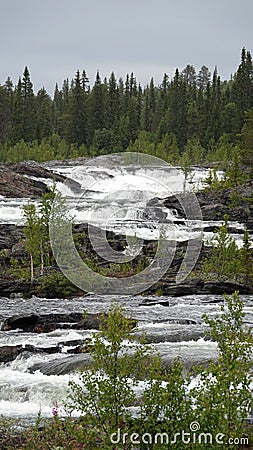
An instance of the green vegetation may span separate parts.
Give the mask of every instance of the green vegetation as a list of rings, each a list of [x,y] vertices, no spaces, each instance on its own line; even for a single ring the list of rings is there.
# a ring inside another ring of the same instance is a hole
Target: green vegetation
[[[125,79],[116,80],[113,71],[109,78],[102,81],[98,71],[92,87],[85,71],[77,71],[72,80],[65,79],[60,90],[57,84],[52,99],[43,87],[35,94],[27,66],[15,87],[9,76],[0,89],[0,161],[13,161],[32,160],[41,161],[91,156],[116,152],[131,151],[144,152],[161,158],[173,164],[178,164],[189,159],[192,164],[199,164],[205,161],[218,161],[225,165],[229,164],[233,157],[235,151],[239,151],[243,165],[252,165],[252,154],[253,77],[253,65],[250,52],[243,47],[239,66],[232,80],[222,82],[215,67],[213,75],[204,64],[197,73],[193,65],[187,65],[180,73],[177,68],[171,81],[166,73],[159,85],[155,87],[153,77],[147,86],[143,87],[139,85],[133,73],[127,74]]]
[[[74,295],[83,293],[67,279],[60,271],[55,260],[51,247],[49,231],[49,226],[51,223],[51,238],[54,233],[54,240],[57,240],[57,236],[54,231],[53,223],[62,224],[66,225],[71,220],[64,201],[60,193],[57,192],[54,185],[51,190],[42,195],[41,202],[37,205],[30,201],[23,206],[24,216],[24,237],[19,241],[20,250],[18,255],[14,257],[10,257],[8,251],[1,251],[0,254],[4,277],[8,279],[14,279],[30,281],[30,293],[52,297],[68,297]],[[106,261],[95,252],[85,231],[80,233],[75,230],[75,226],[73,224],[73,237],[78,253],[86,265],[96,272],[106,277],[124,277],[133,275],[140,272],[149,265],[149,258],[155,254],[156,250],[156,245],[145,248],[143,254],[129,261],[124,262],[120,264]],[[119,244],[120,250],[124,249],[124,241],[117,242],[111,239],[111,244],[117,249]],[[66,241],[62,244],[62,238],[60,244],[64,258]],[[66,254],[66,264],[69,264],[69,254]]]
[[[217,230],[214,234],[211,244],[211,255],[205,259],[202,266],[202,270],[206,276],[211,278],[215,276],[220,280],[223,279],[230,279],[235,281],[238,277],[240,273],[241,269],[241,265],[239,255],[239,250],[236,244],[230,234],[228,230],[228,217],[225,215],[224,222]]]
[[[251,430],[246,424],[246,418],[252,407],[251,374],[253,342],[251,333],[243,324],[243,304],[237,292],[230,297],[225,296],[221,312],[216,318],[203,317],[208,328],[207,333],[210,338],[217,342],[218,358],[217,362],[210,362],[207,367],[195,369],[199,373],[195,388],[189,389],[189,382],[196,373],[186,378],[180,361],[176,359],[169,372],[163,367],[159,355],[143,343],[133,346],[132,333],[134,321],[126,316],[124,310],[117,305],[112,306],[104,320],[99,334],[94,334],[91,352],[93,363],[89,370],[82,370],[79,382],[70,382],[67,409],[80,411],[80,418],[76,419],[70,417],[63,421],[58,416],[57,407],[52,410],[53,419],[46,421],[39,416],[36,426],[22,432],[14,438],[18,444],[11,447],[5,442],[4,449],[17,448],[29,450],[63,449],[65,450],[102,448],[106,450],[124,449],[159,450],[166,448],[173,442],[173,448],[180,450],[186,445],[191,449],[206,449],[208,445],[215,450],[220,448],[227,449],[251,448],[251,444],[244,446],[238,445],[241,437],[247,437]],[[135,419],[131,414],[130,406],[138,406],[139,411]],[[131,442],[131,436],[140,443],[135,446]],[[183,430],[188,440],[187,444],[182,439]],[[199,425],[194,431],[192,427],[195,422]],[[140,386],[138,396],[135,388]],[[125,443],[121,440],[125,435]],[[145,436],[144,443],[141,436]]]
[[[221,306],[221,315],[213,319],[209,318],[205,313],[204,318],[211,331],[207,332],[211,339],[217,342],[219,354],[217,363],[211,362],[207,369],[202,370],[200,377],[200,382],[195,391],[199,408],[197,411],[201,425],[201,429],[205,427],[215,433],[223,433],[227,439],[242,436],[245,425],[245,418],[252,407],[252,390],[251,385],[252,377],[251,375],[253,342],[251,330],[247,329],[243,326],[243,303],[236,291],[231,297],[225,296],[225,304]],[[239,445],[233,445],[224,445],[223,448],[237,449]],[[212,448],[216,449],[221,447],[214,445]]]
[[[132,418],[128,408],[136,402],[136,396],[134,389],[140,381],[150,377],[150,373],[155,373],[159,359],[143,344],[134,347],[128,342],[132,340],[130,333],[135,322],[130,318],[125,317],[121,308],[115,304],[110,310],[101,327],[101,333],[94,335],[94,343],[90,353],[93,358],[93,364],[91,370],[82,372],[79,383],[71,381],[68,407],[78,411],[84,416],[83,420],[86,426],[84,440],[95,444],[97,435],[99,429],[99,437],[103,448],[114,448],[110,443],[110,435],[124,424],[124,427],[131,427]]]
[[[7,279],[14,279],[30,281],[30,290],[26,293],[31,296],[31,292],[40,295],[45,295],[50,298],[55,296],[62,297],[67,297],[83,293],[75,286],[62,274],[57,266],[51,247],[50,241],[49,228],[51,218],[59,223],[62,221],[65,223],[70,220],[64,201],[60,193],[56,192],[56,188],[54,187],[43,195],[38,206],[30,201],[23,206],[24,216],[24,226],[23,228],[24,236],[19,243],[20,248],[19,253],[15,258],[9,256],[9,252],[6,250],[1,251],[0,256],[3,270],[2,275]]]
[[[23,207],[25,224],[24,225],[25,245],[25,249],[30,258],[30,278],[32,283],[34,279],[34,272],[36,267],[40,267],[40,276],[44,275],[45,266],[49,266],[54,264],[54,257],[53,257],[50,243],[49,228],[50,216],[53,206],[57,205],[58,211],[58,215],[61,215],[65,213],[64,203],[59,192],[58,194],[54,185],[47,193],[43,194],[38,209],[34,203],[29,202]]]
[[[224,217],[224,222],[215,232],[211,242],[211,253],[202,262],[200,272],[207,279],[211,279],[235,281],[240,283],[244,283],[247,286],[252,285],[253,267],[253,250],[249,241],[249,234],[247,228],[244,233],[243,244],[242,249],[239,249],[234,240],[230,235],[227,216]]]

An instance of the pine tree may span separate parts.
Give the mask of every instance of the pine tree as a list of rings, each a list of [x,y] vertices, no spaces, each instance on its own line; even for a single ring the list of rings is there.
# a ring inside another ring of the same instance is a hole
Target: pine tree
[[[232,86],[232,91],[231,95],[232,99],[238,106],[240,111],[241,117],[241,123],[242,123],[244,112],[249,109],[253,107],[253,65],[252,60],[251,53],[244,48],[243,48],[241,52],[241,62],[236,73]]]
[[[43,138],[50,137],[52,134],[53,129],[52,122],[52,102],[50,97],[47,93],[44,87],[38,91],[36,98],[36,138],[40,144]]]
[[[23,139],[24,133],[23,113],[23,109],[22,88],[21,80],[19,77],[18,83],[14,91],[13,106],[12,121],[11,138],[11,143],[14,144]]]
[[[87,108],[86,93],[82,85],[82,81],[79,70],[77,70],[73,85],[69,95],[68,114],[68,120],[66,133],[65,135],[69,143],[75,143],[79,146],[87,143],[88,125]]]
[[[88,93],[90,89],[89,86],[89,79],[85,70],[83,70],[82,73],[81,80],[81,84],[82,88],[85,93]]]
[[[112,128],[117,129],[117,123],[119,115],[119,107],[120,109],[119,100],[119,94],[118,90],[117,83],[114,72],[112,72],[110,78],[109,77],[108,90],[108,102],[106,114],[106,120],[107,128]]]
[[[60,92],[58,86],[57,82],[55,88],[54,92],[53,103],[52,109],[53,108],[52,114],[53,116],[53,133],[58,134],[63,137],[61,126],[63,111],[63,95],[61,90]]]
[[[105,88],[102,83],[99,72],[97,70],[96,79],[94,85],[91,92],[90,99],[90,138],[89,136],[90,143],[93,139],[95,130],[102,129],[106,126],[105,117],[105,109],[106,105]]]
[[[170,121],[170,131],[176,135],[177,140],[180,150],[182,150],[186,144],[187,134],[186,136],[187,129],[186,125],[187,119],[187,97],[186,84],[183,78],[179,73],[179,69],[176,69],[175,75],[171,83],[170,94],[170,105],[169,109]]]
[[[202,66],[197,77],[197,85],[200,90],[205,91],[206,91],[208,84],[210,84],[211,76],[211,74],[207,66],[203,65]]]
[[[241,131],[240,138],[240,156],[242,164],[246,167],[244,168],[251,173],[253,172],[253,108],[251,108],[251,109],[245,112],[245,118],[243,126]]]
[[[33,85],[30,79],[30,74],[27,65],[24,70],[21,86],[22,107],[23,111],[23,139],[27,142],[32,141],[35,137],[35,98],[33,90]]]
[[[9,133],[11,122],[11,105],[7,92],[4,88],[4,87],[0,86],[0,143],[3,143],[7,140]]]

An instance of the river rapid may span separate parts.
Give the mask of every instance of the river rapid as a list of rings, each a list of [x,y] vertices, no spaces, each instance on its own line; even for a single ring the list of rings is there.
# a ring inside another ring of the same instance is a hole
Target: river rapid
[[[39,298],[25,299],[19,298],[13,299],[1,298],[0,307],[0,317],[2,321],[6,318],[16,313],[23,314],[34,312],[43,314],[51,312],[56,313],[79,312],[84,310],[90,313],[108,311],[111,304],[116,302],[120,304],[139,321],[137,334],[145,333],[148,341],[154,343],[154,347],[159,351],[165,364],[170,364],[174,357],[180,356],[186,369],[216,357],[216,344],[204,338],[206,327],[201,316],[205,312],[211,317],[219,313],[222,296],[189,296],[178,298],[159,297],[160,304],[156,304],[157,298],[150,296],[119,297],[90,295],[72,299],[43,299]],[[42,348],[47,348],[56,345],[60,346],[60,353],[55,353],[50,355],[42,353],[34,354],[24,350],[14,361],[0,365],[0,414],[15,417],[35,418],[39,412],[44,416],[51,416],[52,408],[55,404],[59,405],[61,413],[64,414],[62,406],[66,397],[69,379],[78,379],[78,374],[52,375],[45,375],[38,371],[30,374],[29,370],[35,363],[46,363],[50,366],[53,361],[72,356],[67,353],[76,340],[85,339],[91,337],[95,330],[86,330],[59,329],[52,332],[38,334],[15,330],[7,332],[0,331],[0,345],[25,345],[29,344]],[[242,296],[245,303],[245,324],[253,326],[253,298],[249,296]]]
[[[141,168],[133,165],[129,168],[123,167],[103,161],[103,164],[81,165],[51,163],[49,168],[66,176],[77,183],[74,189],[68,182],[57,183],[57,187],[67,198],[76,223],[86,222],[109,229],[117,233],[136,236],[147,239],[156,239],[160,222],[164,223],[166,239],[184,241],[200,235],[207,240],[213,235],[204,229],[215,223],[201,223],[197,221],[180,221],[175,211],[165,208],[159,201],[170,194],[182,192],[185,182],[183,174],[179,168],[163,167],[149,167]],[[12,299],[0,298],[0,322],[15,314],[37,313],[41,314],[79,312],[95,313],[107,311],[112,303],[119,303],[138,320],[138,328],[133,332],[137,335],[145,332],[148,343],[152,343],[161,354],[164,364],[169,365],[175,356],[181,356],[186,371],[195,364],[206,362],[217,357],[216,345],[205,337],[206,327],[202,318],[202,313],[207,313],[210,317],[218,314],[223,297],[207,295],[174,297],[160,297],[139,295],[133,296],[125,296],[89,294],[83,297],[71,299],[44,299],[38,298],[24,299],[18,296]],[[45,375],[40,370],[30,373],[30,368],[37,363],[53,364],[53,361],[68,357],[72,342],[90,337],[95,330],[75,330],[68,328],[40,334],[24,332],[22,330],[0,331],[0,346],[9,345],[25,345],[30,344],[36,347],[45,348],[57,345],[60,352],[50,354],[42,352],[34,353],[24,350],[14,361],[0,364],[0,415],[35,419],[39,412],[44,416],[52,416],[52,406],[59,405],[60,413],[64,414],[63,407],[70,379],[77,379],[78,373],[55,374]],[[0,223],[9,223],[22,224],[22,206],[25,200],[0,198]],[[199,188],[208,174],[208,170],[195,168],[187,184],[187,189],[192,190]],[[245,324],[253,326],[253,296],[242,296],[245,303]],[[147,215],[147,206],[154,197],[158,200],[158,209]],[[235,234],[238,244],[243,240],[240,232]],[[237,223],[232,226],[242,231],[244,224]]]

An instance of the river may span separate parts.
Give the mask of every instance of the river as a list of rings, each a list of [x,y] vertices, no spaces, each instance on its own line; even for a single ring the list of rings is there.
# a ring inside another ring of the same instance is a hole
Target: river
[[[134,164],[127,168],[115,163],[115,159],[103,160],[101,164],[95,160],[92,164],[55,163],[49,164],[49,168],[68,177],[76,182],[75,187],[67,181],[63,183],[57,183],[57,187],[67,199],[76,223],[87,222],[115,232],[147,239],[156,239],[162,222],[165,230],[166,239],[181,241],[198,237],[210,240],[212,234],[205,231],[205,227],[218,223],[203,223],[199,220],[180,220],[176,212],[164,207],[160,201],[169,195],[182,192],[185,180],[181,169],[168,166],[140,167]],[[169,364],[175,356],[180,356],[186,369],[216,356],[216,345],[205,338],[206,327],[201,316],[205,312],[210,316],[217,315],[222,297],[206,295],[176,297],[158,297],[139,295],[99,295],[96,293],[73,299],[43,299],[39,298],[23,299],[18,296],[12,299],[0,298],[0,321],[15,314],[80,312],[84,310],[88,313],[107,311],[113,302],[118,302],[138,320],[138,329],[133,331],[138,335],[145,332],[147,338],[159,351],[165,364]],[[78,378],[76,373],[60,375],[46,375],[39,371],[31,373],[29,369],[37,363],[47,363],[71,356],[68,352],[71,348],[71,342],[88,338],[92,335],[93,330],[81,331],[66,328],[39,334],[24,332],[20,330],[0,332],[0,345],[25,345],[29,344],[42,348],[58,346],[59,352],[50,354],[41,352],[35,353],[27,351],[22,352],[13,362],[0,364],[0,414],[17,417],[35,418],[39,412],[44,416],[51,416],[53,406],[57,403],[60,409],[60,413],[64,414],[63,406],[67,393],[69,379]],[[2,223],[22,224],[22,206],[25,200],[0,198],[0,219]],[[207,175],[209,170],[196,168],[188,180],[187,189],[193,191],[199,188]],[[245,303],[245,322],[252,327],[253,321],[253,296],[242,296]],[[243,240],[240,232],[235,234],[238,244]],[[238,223],[232,225],[239,230],[243,231],[243,224]],[[152,199],[156,199],[156,208],[150,208]]]

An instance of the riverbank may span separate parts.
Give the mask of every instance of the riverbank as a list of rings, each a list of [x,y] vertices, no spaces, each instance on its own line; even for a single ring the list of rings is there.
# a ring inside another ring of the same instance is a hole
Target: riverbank
[[[44,277],[38,274],[31,284],[28,278],[17,277],[17,273],[25,272],[24,261],[27,260],[26,267],[26,271],[29,275],[29,261],[24,249],[24,236],[22,228],[14,225],[6,224],[0,226],[0,255],[2,270],[0,278],[0,296],[16,296],[20,295],[28,298],[33,295],[50,298],[61,297],[65,298],[86,294],[66,279],[57,266],[46,268]],[[253,292],[253,287],[227,280],[205,280],[198,271],[204,258],[210,254],[210,247],[202,245],[199,257],[195,267],[196,272],[199,276],[190,276],[180,284],[175,282],[178,270],[182,263],[188,246],[188,241],[177,243],[174,257],[171,264],[166,273],[158,282],[145,291],[145,294],[166,295],[173,296],[211,294],[230,294],[237,290],[242,294],[248,294]],[[109,272],[110,263],[104,261],[104,259],[96,255],[96,260],[88,234],[87,225],[83,224],[75,226],[74,235],[78,236],[82,235],[82,248],[86,248],[86,257],[95,262],[98,268]],[[157,242],[148,240],[143,242],[143,248],[141,253],[129,267],[129,272],[134,272],[140,263],[144,264],[147,259],[150,255],[155,253]],[[112,232],[108,232],[108,244],[113,247],[115,251],[122,251],[126,244],[125,237]],[[127,276],[127,269],[124,275]],[[120,273],[115,276],[122,276]]]

